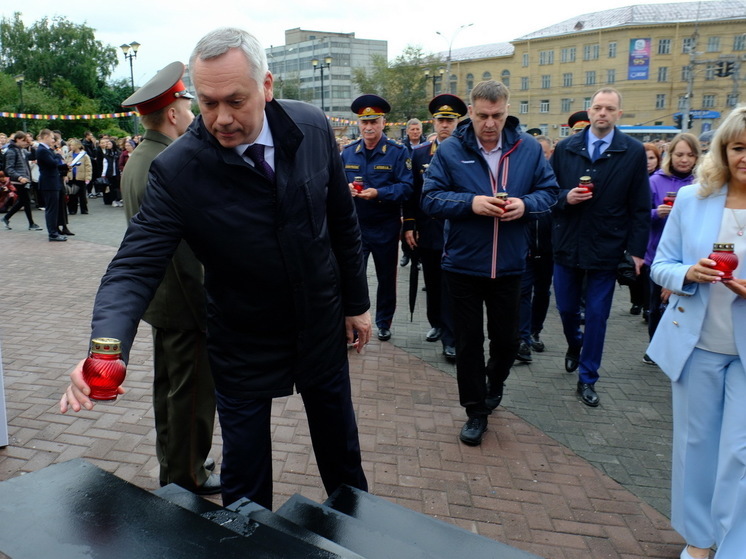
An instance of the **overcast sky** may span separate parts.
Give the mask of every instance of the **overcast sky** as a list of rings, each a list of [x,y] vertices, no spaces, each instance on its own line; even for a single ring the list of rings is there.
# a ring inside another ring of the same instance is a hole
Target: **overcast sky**
[[[393,60],[408,45],[420,46],[427,52],[447,51],[451,41],[453,49],[497,42],[506,42],[561,21],[601,9],[607,9],[636,4],[626,0],[606,0],[602,3],[585,0],[546,0],[495,2],[470,1],[462,4],[440,0],[425,2],[406,0],[379,0],[375,2],[276,0],[265,4],[252,0],[181,0],[173,2],[162,0],[140,0],[73,2],[61,0],[32,0],[25,2],[3,0],[0,4],[0,16],[10,18],[15,11],[20,11],[25,24],[30,25],[43,17],[63,16],[73,23],[87,25],[95,29],[97,39],[114,47],[135,41],[142,45],[134,62],[135,85],[142,85],[162,67],[176,59],[186,63],[193,47],[202,35],[216,27],[237,26],[253,32],[265,47],[284,44],[284,30],[295,28],[336,32],[354,32],[357,38],[388,41],[388,56]],[[130,79],[130,70],[117,47],[120,62],[112,77]],[[649,0],[645,3],[665,3],[660,0]],[[460,30],[461,25],[474,24]]]

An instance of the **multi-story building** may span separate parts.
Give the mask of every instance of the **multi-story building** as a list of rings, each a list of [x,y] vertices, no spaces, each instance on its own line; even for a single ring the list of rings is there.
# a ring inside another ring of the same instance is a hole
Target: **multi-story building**
[[[718,0],[630,6],[581,15],[505,43],[452,50],[451,71],[446,89],[467,98],[475,83],[490,78],[503,81],[511,90],[511,113],[518,116],[523,126],[540,128],[548,136],[561,137],[569,133],[566,123],[569,114],[588,108],[592,94],[603,86],[615,87],[622,93],[624,114],[619,124],[644,127],[673,126],[682,119],[684,126],[696,133],[716,127],[720,118],[739,102],[746,102],[743,90],[746,77],[746,0]],[[688,127],[687,116],[692,116]]]
[[[353,118],[349,106],[360,93],[352,81],[354,69],[372,70],[374,57],[378,55],[387,58],[387,41],[355,38],[355,33],[339,33],[304,30],[297,28],[285,31],[285,45],[269,47],[266,51],[270,70],[275,78],[275,92],[279,98],[297,98],[311,103],[323,109],[333,122]]]

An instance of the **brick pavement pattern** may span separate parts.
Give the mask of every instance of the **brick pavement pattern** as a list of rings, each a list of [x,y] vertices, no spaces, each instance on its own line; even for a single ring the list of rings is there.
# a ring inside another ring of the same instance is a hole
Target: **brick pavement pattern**
[[[372,342],[362,355],[351,354],[351,376],[365,465],[371,492],[412,509],[550,559],[611,558],[677,558],[683,543],[666,519],[670,453],[670,389],[661,371],[639,363],[645,346],[644,326],[626,313],[626,293],[621,292],[614,307],[599,390],[603,403],[595,410],[584,407],[574,396],[575,377],[563,372],[564,345],[556,316],[551,316],[544,336],[548,349],[529,365],[517,366],[509,380],[504,403],[490,418],[489,429],[480,447],[465,447],[456,437],[465,417],[459,405],[453,367],[440,358],[440,344],[425,343],[424,292],[412,323],[401,302],[390,343]],[[0,451],[0,481],[80,456],[132,483],[151,490],[158,486],[151,398],[151,341],[149,327],[143,323],[133,348],[126,381],[127,393],[114,404],[98,404],[93,411],[61,416],[57,405],[71,367],[86,354],[92,302],[99,281],[120,240],[125,224],[120,210],[94,202],[89,216],[71,216],[70,228],[78,234],[66,243],[48,243],[45,233],[29,232],[22,227],[0,231],[2,303],[0,314],[0,340],[4,362],[10,445]],[[276,400],[273,409],[275,508],[296,492],[318,502],[326,498],[317,473],[301,399],[297,395]],[[220,464],[220,431],[216,426],[213,455]],[[400,294],[404,302],[409,273],[400,273]]]

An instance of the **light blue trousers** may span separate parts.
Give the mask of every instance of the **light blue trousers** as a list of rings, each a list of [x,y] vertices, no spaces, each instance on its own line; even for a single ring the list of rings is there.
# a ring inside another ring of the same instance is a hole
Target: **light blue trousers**
[[[673,441],[672,486],[672,526],[688,543],[697,547],[710,548],[715,542],[718,546],[717,559],[741,559],[746,556],[746,372],[738,356],[718,354],[695,348],[678,381],[672,383],[674,436]]]

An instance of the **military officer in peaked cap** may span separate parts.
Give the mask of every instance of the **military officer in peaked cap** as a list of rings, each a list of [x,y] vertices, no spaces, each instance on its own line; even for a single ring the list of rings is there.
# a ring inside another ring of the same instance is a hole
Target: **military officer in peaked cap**
[[[220,493],[220,478],[211,472],[215,462],[207,457],[211,448],[216,406],[213,381],[208,362],[206,344],[206,312],[202,267],[185,241],[181,241],[160,285],[143,318],[152,326],[154,353],[153,399],[156,430],[156,452],[160,467],[160,485],[174,483],[200,494]],[[123,102],[122,107],[135,107],[146,130],[142,141],[133,152],[123,172],[121,185],[128,221],[138,212],[146,190],[148,175],[153,160],[177,138],[185,133],[194,118],[191,108],[191,96],[182,80],[185,67],[182,62],[176,61],[163,68],[149,81]]]
[[[527,130],[526,129],[526,133],[534,137],[540,136],[542,133],[541,129],[537,128],[531,128]]]
[[[584,111],[578,111],[570,115],[568,119],[568,125],[571,129],[573,135],[584,130],[586,126],[590,125],[590,120],[587,111],[583,110]]]
[[[428,108],[433,117],[433,126],[437,135],[435,139],[415,148],[412,156],[413,194],[403,207],[405,239],[412,249],[417,249],[422,265],[426,291],[427,317],[431,327],[425,338],[430,342],[442,341],[444,357],[450,361],[455,361],[456,353],[449,297],[440,264],[443,248],[443,236],[444,220],[438,217],[429,216],[422,211],[420,204],[424,175],[438,146],[451,135],[456,128],[459,119],[467,113],[467,105],[458,97],[451,94],[442,94],[433,98],[429,104]]]
[[[377,291],[375,320],[380,341],[391,339],[391,327],[396,305],[396,279],[398,259],[398,245],[401,229],[401,204],[411,196],[412,185],[411,162],[407,148],[386,136],[383,131],[386,123],[385,116],[392,108],[383,97],[366,93],[354,100],[350,108],[357,116],[361,138],[345,147],[342,154],[346,175],[355,204],[362,235],[363,252],[366,263],[369,255],[373,256],[378,284]],[[353,184],[356,177],[362,177],[364,185],[361,190]]]

